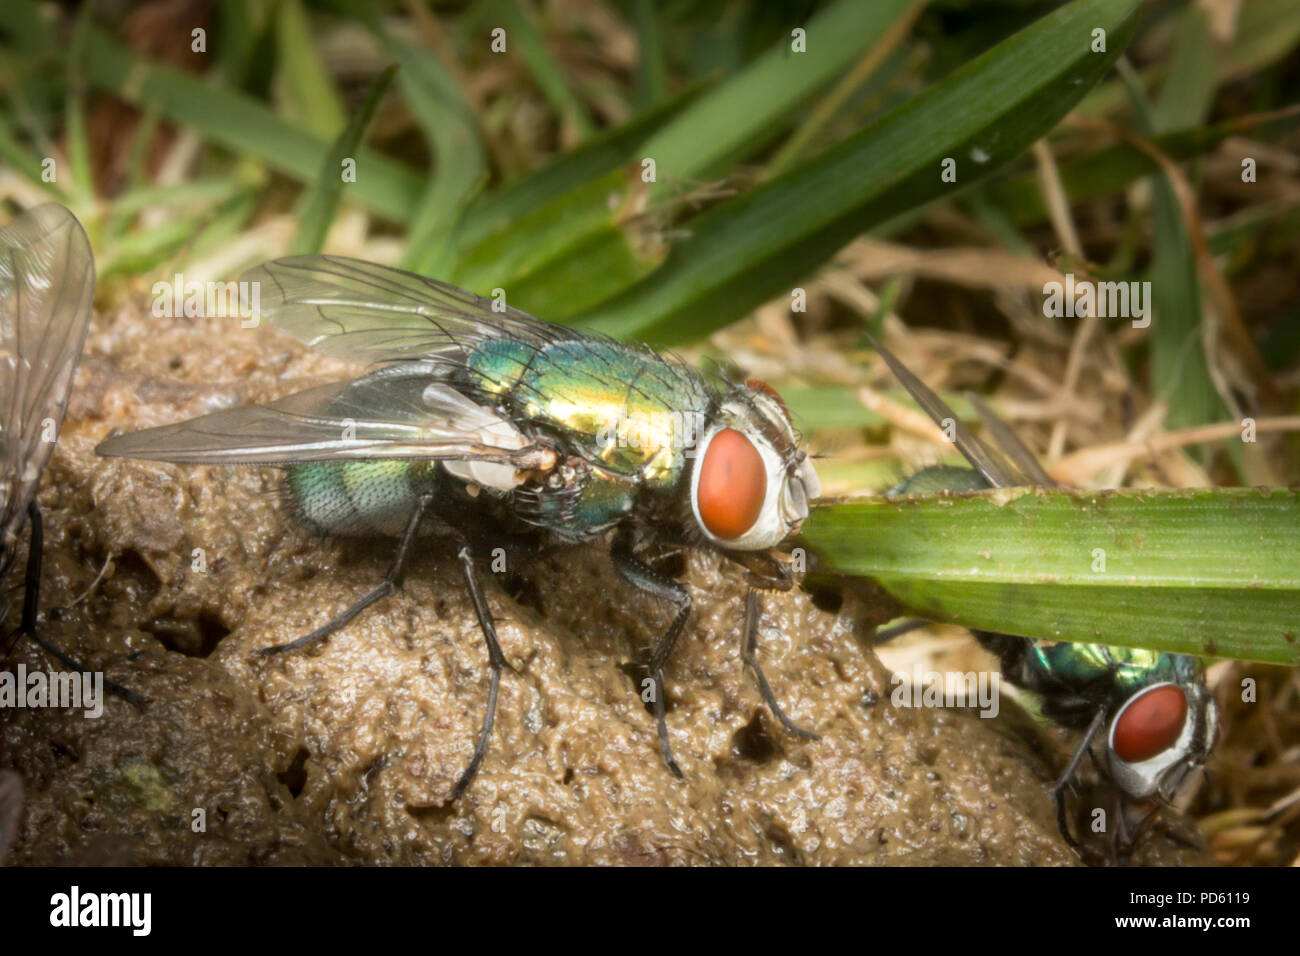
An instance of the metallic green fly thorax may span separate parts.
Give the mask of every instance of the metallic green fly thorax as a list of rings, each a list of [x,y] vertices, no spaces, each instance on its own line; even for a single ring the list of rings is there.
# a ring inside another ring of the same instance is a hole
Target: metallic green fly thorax
[[[514,415],[535,425],[560,430],[583,449],[585,457],[616,475],[634,478],[640,485],[666,490],[676,485],[684,469],[688,451],[711,404],[711,396],[699,376],[647,349],[611,342],[557,342],[538,348],[507,340],[493,340],[473,351],[468,361],[472,383],[487,395],[508,403]]]
[[[1194,659],[1184,656],[1137,648],[1093,644],[1040,642],[1033,645],[1025,664],[1044,679],[1051,679],[1078,689],[1103,684],[1109,685],[1111,699],[1118,704],[1142,688],[1153,684],[1179,680],[1190,668],[1195,669]]]

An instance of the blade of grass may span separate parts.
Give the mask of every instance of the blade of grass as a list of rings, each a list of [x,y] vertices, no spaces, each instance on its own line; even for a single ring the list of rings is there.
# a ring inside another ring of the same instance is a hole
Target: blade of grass
[[[829,571],[873,577],[915,611],[938,620],[1036,638],[1105,643],[1290,664],[1299,664],[1300,552],[1300,492],[1293,490],[1223,489],[1093,492],[1029,489],[1005,489],[977,494],[860,499],[815,508],[801,536]]]
[[[1064,159],[1057,166],[1066,192],[1075,204],[1121,193],[1131,182],[1160,171],[1159,165],[1148,155],[1130,143],[1120,142]],[[1174,160],[1187,160],[1210,153],[1230,137],[1239,135],[1265,139],[1276,138],[1300,125],[1300,107],[1290,107],[1277,111],[1238,117],[1211,125],[1167,132],[1150,138],[1160,151]],[[1025,225],[1045,221],[1046,215],[1036,171],[1013,174],[987,188],[989,201],[1004,210],[1014,224]]]
[[[643,112],[619,127],[605,132],[579,147],[562,154],[533,173],[480,196],[467,211],[457,235],[458,247],[468,250],[492,233],[508,229],[526,216],[571,191],[583,189],[592,181],[631,161],[646,138],[704,90],[707,84],[696,84],[652,110]]]
[[[330,225],[333,221],[343,190],[342,165],[345,159],[356,157],[366,130],[397,69],[397,65],[390,65],[372,83],[361,106],[336,141],[322,166],[317,184],[307,192],[298,210],[299,227],[292,247],[292,254],[310,254],[322,251]],[[367,174],[361,171],[358,176]]]
[[[431,180],[417,204],[408,231],[408,245],[400,265],[415,272],[430,275],[446,273],[450,263],[456,224],[487,178],[487,160],[473,112],[454,79],[432,53],[395,38],[376,23],[372,25],[392,58],[403,67],[397,82],[431,146],[436,161]]]
[[[1203,318],[1201,292],[1194,249],[1173,186],[1166,174],[1158,173],[1152,179],[1152,212],[1154,235],[1150,275],[1153,318],[1150,359],[1154,396],[1170,405],[1166,427],[1176,428],[1220,420],[1225,413],[1209,370],[1201,333]],[[1153,135],[1155,118],[1131,68],[1121,62],[1121,73],[1132,98],[1135,123],[1142,134]],[[1179,82],[1181,77],[1171,73],[1169,82]],[[1198,449],[1191,452],[1201,458],[1202,454]]]
[[[794,52],[789,34],[763,55],[704,96],[644,145],[644,155],[655,160],[658,182],[671,186],[713,174],[723,162],[745,157],[748,148],[766,141],[800,104],[834,80],[907,13],[915,0],[878,0],[869,4],[854,0],[836,0],[802,26],[806,32],[807,52]]]
[[[455,283],[479,292],[499,286],[513,286],[516,279],[541,269],[577,244],[616,225],[622,204],[618,197],[625,195],[627,178],[622,170],[616,169],[575,188],[518,220],[508,229],[493,233],[462,253],[452,273]]]
[[[507,34],[507,49],[513,49],[523,60],[543,94],[566,123],[571,124],[582,140],[594,134],[595,128],[583,105],[572,92],[559,65],[548,50],[542,33],[515,0],[496,0],[492,10],[503,23]]]
[[[1211,38],[1206,12],[1195,4],[1190,4],[1180,14],[1175,31],[1171,58],[1167,75],[1151,111],[1152,132],[1161,133],[1203,124],[1208,114],[1217,84],[1216,73],[1218,57]]]
[[[2,114],[0,114],[0,160],[25,178],[49,192],[51,196],[66,204],[72,200],[59,182],[45,182],[42,178],[41,158],[29,152],[28,148],[17,140]]]
[[[634,14],[638,40],[637,77],[634,103],[643,111],[660,103],[667,97],[667,67],[664,52],[662,34],[657,12],[653,0],[634,0]]]
[[[664,265],[627,291],[579,317],[580,323],[608,334],[664,345],[702,337],[777,295],[785,293],[856,235],[983,178],[1048,132],[1111,66],[1131,35],[1137,19],[1134,0],[1075,0],[1006,40],[920,95],[815,159],[687,222],[691,236],[673,248]],[[1088,45],[1094,28],[1108,31],[1107,53],[1092,53]],[[944,183],[940,174],[945,157],[959,162],[958,183]]]
[[[93,4],[87,4],[78,12],[73,33],[70,56],[67,61],[67,77],[66,108],[64,124],[69,170],[74,194],[78,197],[78,203],[88,203],[94,194],[94,183],[90,165],[85,108],[85,85],[81,60],[85,47]]]
[[[903,41],[927,4],[927,0],[916,0],[894,23],[890,24],[880,37],[853,66],[813,108],[808,117],[782,145],[765,169],[766,175],[775,175],[791,167],[808,153],[813,142],[850,98],[865,85]]]
[[[877,412],[869,409],[859,400],[854,389],[846,387],[810,386],[780,386],[778,390],[800,429],[807,430],[875,428],[888,424],[888,420]],[[959,393],[942,392],[941,397],[961,421],[974,423],[979,420],[969,400]],[[884,390],[883,395],[894,403],[921,412],[920,406],[902,389]]]
[[[300,0],[280,0],[276,16],[276,38],[279,55],[279,74],[284,80],[289,109],[288,115],[319,138],[331,140],[341,135],[346,123],[345,109],[318,52],[309,20]]]

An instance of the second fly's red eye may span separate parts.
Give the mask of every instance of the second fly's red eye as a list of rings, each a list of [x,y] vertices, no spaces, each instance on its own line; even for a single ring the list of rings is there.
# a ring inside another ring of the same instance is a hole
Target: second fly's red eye
[[[1185,694],[1178,686],[1170,684],[1153,688],[1140,694],[1128,703],[1117,718],[1112,737],[1115,754],[1122,760],[1131,763],[1149,759],[1171,747],[1180,736],[1186,719],[1188,707]]]
[[[767,478],[765,464],[760,454],[749,439],[734,429],[724,428],[713,436],[699,465],[700,472],[696,490],[696,503],[701,520],[710,533],[721,539],[728,540],[738,538],[750,530],[758,519],[766,496]]]

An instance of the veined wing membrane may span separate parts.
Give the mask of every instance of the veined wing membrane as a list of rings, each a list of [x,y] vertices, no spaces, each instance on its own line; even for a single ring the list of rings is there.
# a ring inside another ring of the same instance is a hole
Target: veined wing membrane
[[[901,383],[941,430],[951,428],[957,448],[973,467],[994,487],[1017,487],[1041,485],[1042,481],[1026,473],[998,449],[990,447],[972,433],[944,401],[919,379],[891,352],[869,335],[868,340],[889,366]],[[989,430],[995,439],[1001,441],[1004,437],[999,431],[1011,432],[1009,427],[999,421],[988,407],[980,403],[975,406],[987,426],[985,412],[1000,424],[1000,430]],[[1041,472],[1041,467],[1034,461],[1035,468]],[[1032,454],[1025,449],[1025,453],[1032,460]],[[1017,437],[1015,444],[1023,448]],[[1054,484],[1049,477],[1046,483]]]
[[[33,208],[0,230],[0,468],[0,525],[7,539],[18,531],[55,443],[47,440],[51,421],[55,432],[61,424],[77,361],[91,317],[94,287],[94,266],[90,245],[80,224],[68,210],[54,203]]]
[[[276,464],[333,460],[430,459],[495,462],[521,469],[547,468],[555,456],[547,447],[531,444],[519,430],[489,409],[475,404],[438,377],[436,365],[426,363],[385,369],[352,382],[338,383],[302,391],[268,404],[223,410],[174,424],[109,438],[96,449],[100,455],[150,459],[183,464]]]
[[[542,323],[517,309],[496,306],[493,301],[437,281],[400,270],[350,258],[324,255],[306,255],[278,259],[246,272],[240,281],[257,283],[259,311],[270,323],[321,353],[369,365],[416,359],[461,360],[470,346],[504,336],[537,348],[556,341],[580,339],[582,334]]]

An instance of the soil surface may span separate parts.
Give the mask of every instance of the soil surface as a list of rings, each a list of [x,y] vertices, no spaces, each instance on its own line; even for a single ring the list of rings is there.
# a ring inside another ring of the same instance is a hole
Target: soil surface
[[[7,863],[244,864],[248,863],[853,864],[1073,864],[1080,859],[1059,837],[1048,787],[1062,753],[1044,755],[1007,715],[986,721],[965,710],[894,707],[890,674],[868,647],[879,613],[855,598],[829,614],[802,591],[765,595],[760,659],[777,697],[796,721],[822,735],[817,743],[789,737],[767,711],[739,655],[745,576],[714,554],[689,554],[682,569],[695,609],[667,671],[670,739],[685,780],[664,766],[636,665],[669,622],[669,611],[618,580],[602,544],[552,551],[499,574],[479,569],[512,672],[504,674],[491,750],[476,780],[458,802],[449,801],[483,718],[488,676],[486,651],[452,551],[436,541],[421,545],[402,588],[310,652],[265,659],[254,652],[310,632],[381,581],[393,553],[393,542],[321,541],[294,529],[282,508],[275,469],[214,469],[96,458],[92,448],[111,431],[163,424],[242,402],[263,401],[359,371],[315,355],[269,329],[241,330],[228,319],[154,319],[147,298],[95,320],[57,450],[44,480],[46,637],[149,700],[143,712],[113,697],[98,720],[70,710],[24,709],[0,714],[0,764],[22,775],[27,801]],[[36,646],[21,640],[0,659],[0,669],[50,667]],[[1144,847],[1140,862],[1207,862],[1158,838]]]

